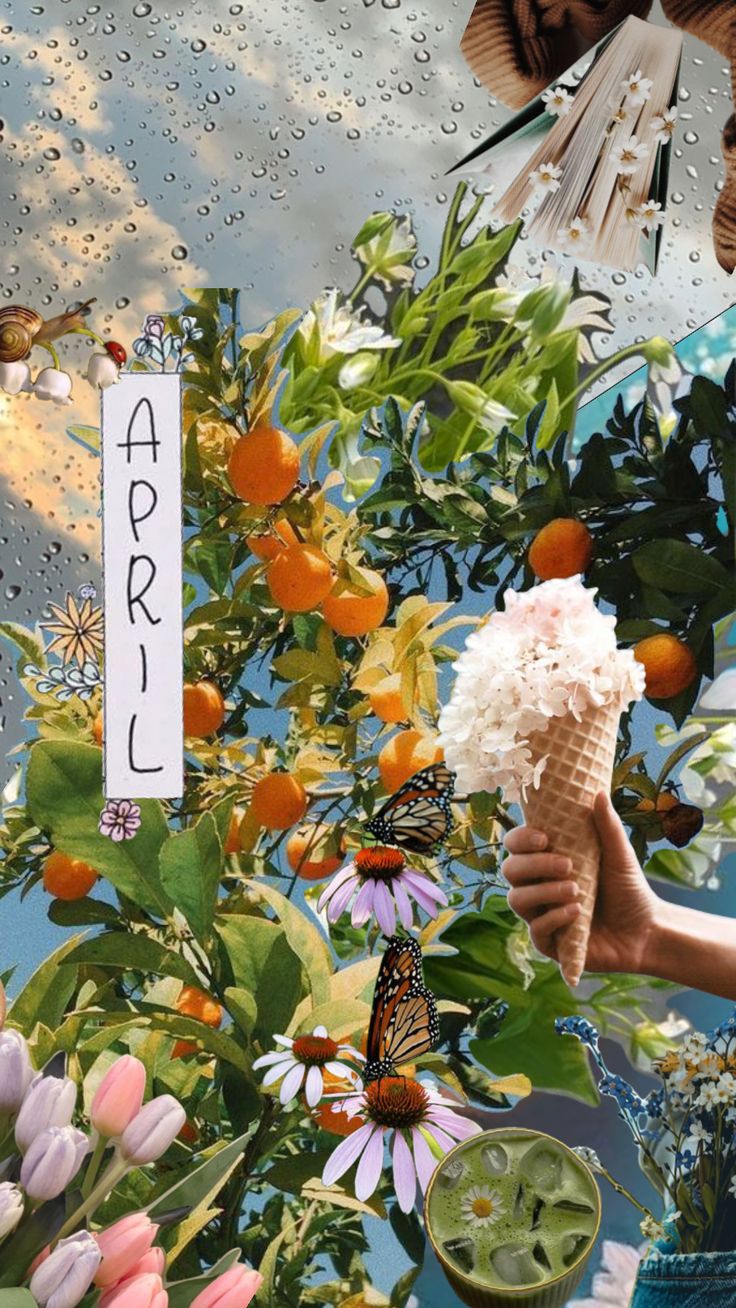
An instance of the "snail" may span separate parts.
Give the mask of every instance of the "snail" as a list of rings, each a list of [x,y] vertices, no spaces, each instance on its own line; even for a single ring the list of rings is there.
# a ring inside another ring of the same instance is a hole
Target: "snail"
[[[46,321],[38,312],[25,306],[13,305],[0,308],[0,363],[11,363],[25,359],[35,344],[51,341],[83,325],[90,305],[94,302],[91,298],[80,306]]]

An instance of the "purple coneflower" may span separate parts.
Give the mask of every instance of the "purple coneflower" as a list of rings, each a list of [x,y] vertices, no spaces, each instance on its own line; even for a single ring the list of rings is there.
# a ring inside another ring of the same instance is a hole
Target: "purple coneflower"
[[[327,908],[328,922],[335,923],[353,899],[351,921],[353,928],[365,925],[372,913],[384,934],[391,936],[396,928],[396,913],[406,931],[412,928],[413,922],[412,898],[431,918],[436,917],[440,906],[447,906],[447,896],[427,875],[407,867],[403,853],[399,849],[377,846],[358,851],[352,861],[336,873],[318,901],[318,909]]]
[[[295,1097],[305,1081],[305,1098],[309,1107],[315,1107],[324,1094],[323,1069],[339,1080],[361,1083],[349,1060],[362,1060],[363,1056],[349,1044],[339,1044],[328,1036],[327,1028],[320,1025],[311,1033],[292,1039],[283,1035],[274,1035],[274,1041],[284,1047],[256,1058],[253,1064],[254,1070],[265,1067],[269,1069],[263,1079],[263,1086],[268,1087],[283,1077],[279,1092],[280,1103],[285,1104]]]
[[[393,1183],[399,1207],[406,1213],[414,1206],[417,1179],[423,1192],[441,1157],[459,1141],[478,1133],[480,1127],[450,1109],[436,1092],[417,1081],[402,1077],[391,1077],[372,1082],[359,1093],[339,1100],[332,1110],[365,1119],[364,1125],[340,1143],[326,1164],[322,1178],[324,1185],[332,1185],[359,1159],[355,1181],[355,1196],[363,1202],[372,1195],[378,1185],[384,1165],[384,1150],[388,1133],[393,1131],[392,1154]]]
[[[117,842],[130,839],[135,836],[141,824],[140,806],[128,799],[107,801],[100,815],[99,832]]]

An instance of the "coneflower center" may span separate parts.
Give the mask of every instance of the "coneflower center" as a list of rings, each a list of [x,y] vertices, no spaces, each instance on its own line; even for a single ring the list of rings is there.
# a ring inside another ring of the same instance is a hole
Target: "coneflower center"
[[[405,860],[402,852],[398,849],[380,846],[360,850],[356,853],[354,861],[357,872],[363,880],[369,879],[390,882],[402,872],[405,866]]]
[[[364,1117],[380,1126],[400,1129],[417,1125],[425,1119],[429,1102],[428,1094],[418,1082],[400,1077],[391,1077],[378,1080],[370,1083],[365,1090],[365,1104]]]
[[[295,1039],[292,1048],[293,1056],[307,1066],[322,1066],[337,1057],[338,1049],[336,1042],[329,1038],[311,1035],[305,1035]]]

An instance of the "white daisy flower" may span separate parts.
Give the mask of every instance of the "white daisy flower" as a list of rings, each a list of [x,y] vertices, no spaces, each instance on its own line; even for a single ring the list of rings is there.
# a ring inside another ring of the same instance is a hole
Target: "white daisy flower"
[[[558,229],[557,236],[561,244],[568,248],[580,247],[585,245],[589,236],[589,226],[583,218],[575,217],[568,226]]]
[[[654,134],[654,139],[656,143],[665,145],[672,139],[676,126],[678,115],[678,110],[676,106],[672,106],[653,118],[651,122],[651,127]]]
[[[647,231],[655,231],[664,221],[665,214],[663,213],[661,203],[650,199],[639,204],[635,210],[635,219],[637,226]]]
[[[707,1109],[713,1108],[721,1101],[719,1093],[716,1087],[713,1083],[707,1083],[700,1088],[696,1101],[696,1104]]]
[[[639,142],[635,136],[631,136],[628,140],[613,148],[611,152],[611,158],[617,166],[618,175],[629,176],[635,172],[641,160],[647,156],[649,148],[643,143]]]
[[[274,1035],[273,1040],[283,1048],[258,1057],[253,1064],[253,1069],[268,1068],[262,1083],[264,1088],[282,1079],[278,1098],[283,1106],[294,1098],[305,1083],[305,1096],[308,1107],[315,1107],[324,1094],[323,1070],[342,1080],[350,1080],[358,1089],[362,1084],[355,1069],[350,1065],[350,1060],[364,1061],[362,1055],[349,1044],[339,1044],[330,1038],[325,1027],[319,1024],[312,1032],[293,1039],[283,1035]]]
[[[641,106],[649,99],[653,84],[652,80],[642,76],[642,70],[639,68],[621,83],[629,104],[633,107]]]
[[[535,170],[529,174],[529,178],[538,188],[550,193],[556,192],[560,186],[560,179],[562,175],[562,169],[557,165],[551,162],[548,162],[541,165]]]
[[[472,1186],[462,1198],[460,1205],[462,1214],[471,1226],[486,1226],[494,1224],[505,1213],[505,1207],[498,1192],[486,1186]]]
[[[542,93],[542,99],[546,107],[548,112],[558,117],[562,117],[568,114],[573,103],[573,97],[565,87],[561,85],[553,88],[549,88]]]

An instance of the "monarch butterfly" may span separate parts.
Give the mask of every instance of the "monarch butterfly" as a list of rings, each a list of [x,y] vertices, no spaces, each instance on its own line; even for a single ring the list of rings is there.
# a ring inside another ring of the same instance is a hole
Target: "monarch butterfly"
[[[456,776],[443,764],[439,763],[422,769],[409,778],[383,806],[375,817],[366,824],[366,830],[383,843],[399,846],[416,853],[426,853],[435,845],[443,841],[451,829],[452,817],[450,805]]]
[[[422,981],[422,951],[415,939],[395,935],[390,938],[382,959],[376,983],[367,1040],[364,1079],[366,1083],[397,1075],[397,1067],[434,1048],[439,1036],[439,1025],[435,999]]]

